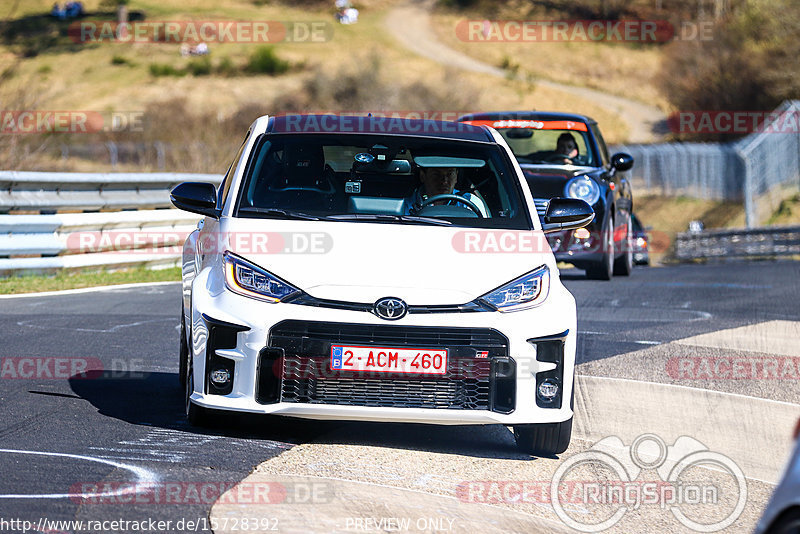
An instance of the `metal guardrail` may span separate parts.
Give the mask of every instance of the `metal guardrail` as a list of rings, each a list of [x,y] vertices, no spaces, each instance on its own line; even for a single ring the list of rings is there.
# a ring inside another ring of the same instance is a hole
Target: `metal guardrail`
[[[800,226],[787,226],[750,229],[731,229],[681,233],[676,236],[675,251],[675,258],[680,261],[706,260],[711,259],[769,258],[784,256],[800,256]]]
[[[171,208],[169,192],[172,187],[184,181],[203,181],[220,184],[221,175],[160,173],[144,174],[44,173],[38,172],[0,172],[0,212],[7,212],[0,215],[0,276],[18,273],[31,273],[97,267],[119,267],[139,265],[166,266],[177,264],[184,238],[195,228],[199,216]],[[91,213],[73,213],[82,210]],[[41,212],[32,214],[19,212]]]
[[[59,173],[0,171],[0,212],[27,211],[152,209],[170,207],[169,190],[179,183],[186,181],[206,181],[219,184],[222,176],[211,174],[150,173]]]

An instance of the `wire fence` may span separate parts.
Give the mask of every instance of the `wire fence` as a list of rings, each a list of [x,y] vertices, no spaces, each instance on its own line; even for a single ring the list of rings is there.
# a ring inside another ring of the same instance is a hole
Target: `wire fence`
[[[671,196],[682,195],[706,199],[744,202],[747,227],[755,227],[774,206],[777,198],[774,193],[787,187],[800,188],[800,100],[784,102],[757,131],[735,142],[727,143],[671,143],[648,145],[619,145],[611,147],[612,151],[629,152],[636,161],[629,177],[636,191]]]
[[[702,143],[667,143],[654,145],[620,145],[611,147],[611,152],[626,152],[632,155],[635,163],[628,179],[633,183],[635,193],[649,193],[670,196],[681,195],[707,199],[742,201],[745,165],[732,144]]]

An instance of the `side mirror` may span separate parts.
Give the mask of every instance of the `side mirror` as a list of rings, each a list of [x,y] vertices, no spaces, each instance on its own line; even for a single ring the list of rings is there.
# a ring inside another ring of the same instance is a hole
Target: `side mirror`
[[[216,190],[214,184],[199,182],[185,182],[178,185],[171,191],[170,200],[178,209],[215,218],[219,218],[219,213],[216,208]]]
[[[549,201],[547,210],[544,216],[543,225],[543,230],[545,233],[563,230],[577,229],[586,226],[594,219],[595,215],[594,211],[588,203],[580,199],[566,198],[554,198]]]
[[[630,155],[626,153],[615,153],[611,158],[611,163],[612,167],[618,171],[626,171],[631,169],[634,163],[634,158]]]

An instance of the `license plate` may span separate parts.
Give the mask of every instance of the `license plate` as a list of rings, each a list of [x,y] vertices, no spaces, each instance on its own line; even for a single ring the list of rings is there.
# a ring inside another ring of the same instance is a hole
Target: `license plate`
[[[421,374],[428,375],[444,375],[447,371],[448,350],[444,349],[395,348],[366,346],[353,346],[331,345],[331,370]]]

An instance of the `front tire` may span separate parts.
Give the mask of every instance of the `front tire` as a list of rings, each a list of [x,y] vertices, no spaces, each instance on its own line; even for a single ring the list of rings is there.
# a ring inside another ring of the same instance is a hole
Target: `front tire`
[[[629,218],[626,230],[625,249],[623,256],[616,260],[614,264],[614,270],[613,274],[619,276],[630,276],[633,269],[633,232],[631,220]]]
[[[800,508],[796,507],[780,515],[779,518],[766,530],[771,534],[797,534],[800,530]]]
[[[188,347],[185,323],[183,309],[181,313],[180,336],[179,363],[179,381],[182,387],[186,387],[187,371],[187,367],[189,356],[189,351]]]
[[[613,220],[609,220],[603,235],[603,250],[602,259],[594,265],[590,265],[586,270],[586,274],[589,279],[610,281],[614,273],[614,255],[615,257],[613,234]]]
[[[207,426],[210,421],[210,415],[209,410],[192,402],[190,398],[194,390],[193,367],[189,361],[187,376],[185,380],[185,413],[187,420],[191,426],[202,427]]]
[[[519,425],[513,426],[514,436],[518,447],[523,453],[539,456],[552,456],[563,453],[570,443],[573,417],[566,421],[557,423],[550,423]]]

